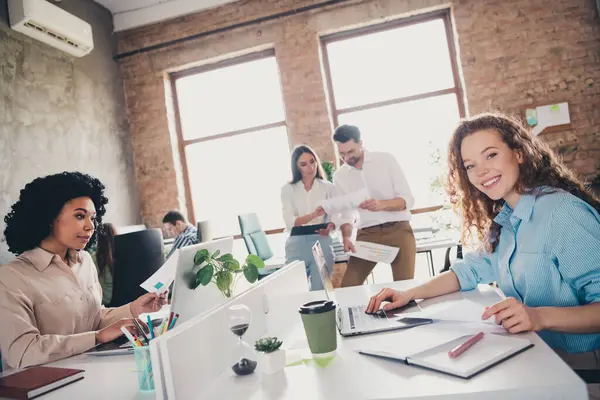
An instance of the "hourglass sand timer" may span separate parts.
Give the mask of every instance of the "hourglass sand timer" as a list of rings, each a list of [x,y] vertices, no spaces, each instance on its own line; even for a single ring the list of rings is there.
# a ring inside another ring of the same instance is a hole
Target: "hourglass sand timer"
[[[233,371],[238,375],[247,375],[253,373],[258,363],[252,359],[254,354],[250,346],[243,340],[243,336],[249,328],[252,318],[252,314],[249,308],[242,304],[230,306],[228,312],[228,318],[229,328],[232,333],[238,337],[238,341],[235,348],[234,353],[237,361],[235,363],[232,367]]]

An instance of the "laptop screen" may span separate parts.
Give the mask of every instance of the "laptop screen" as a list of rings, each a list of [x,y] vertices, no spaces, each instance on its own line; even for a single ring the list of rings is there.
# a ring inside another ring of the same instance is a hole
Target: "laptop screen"
[[[318,240],[312,247],[312,253],[314,258],[328,299],[335,301],[334,289],[331,277],[323,251],[321,245]]]

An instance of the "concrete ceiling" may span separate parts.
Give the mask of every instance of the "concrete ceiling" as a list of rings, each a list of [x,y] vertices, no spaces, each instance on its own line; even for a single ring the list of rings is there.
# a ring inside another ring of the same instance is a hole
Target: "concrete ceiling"
[[[120,31],[146,25],[215,7],[235,1],[236,0],[93,0],[110,10],[113,15],[114,25],[115,31]]]

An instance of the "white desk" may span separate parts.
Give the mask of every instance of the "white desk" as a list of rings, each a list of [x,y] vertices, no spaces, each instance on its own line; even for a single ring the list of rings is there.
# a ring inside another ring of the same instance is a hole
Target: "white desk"
[[[583,381],[534,333],[521,335],[536,344],[533,348],[469,380],[452,377],[395,362],[377,359],[358,354],[353,349],[377,342],[384,335],[395,335],[398,331],[381,334],[366,335],[349,338],[338,337],[338,347],[336,359],[326,368],[311,366],[300,366],[288,367],[278,376],[269,376],[259,373],[244,377],[236,377],[229,371],[224,372],[209,391],[201,393],[203,399],[231,399],[240,398],[257,400],[280,399],[395,399],[418,398],[441,399],[587,399],[587,390]],[[304,300],[315,296],[314,292],[308,297],[290,296],[288,301],[278,301],[277,306],[269,315],[269,335],[278,335],[284,338],[284,346],[294,346],[302,344],[303,328],[296,309]],[[356,304],[385,286],[392,285],[397,288],[406,288],[415,284],[404,281],[391,284],[365,285],[336,291],[338,299],[343,298]],[[469,298],[481,304],[490,304],[499,298],[489,286],[476,291],[451,294],[448,298]]]
[[[288,367],[280,374],[273,376],[263,375],[258,368],[256,374],[238,378],[229,370],[224,371],[212,385],[180,398],[224,399],[385,399],[423,398],[432,399],[587,399],[587,391],[584,383],[536,334],[530,333],[523,336],[532,341],[535,347],[469,380],[465,380],[389,361],[381,360],[357,354],[353,349],[395,332],[342,339],[338,336],[338,349],[336,358],[326,369],[307,366]],[[101,358],[77,356],[51,365],[86,369],[85,379],[46,395],[43,400],[73,398],[100,399],[146,399],[154,396],[144,396],[137,393],[137,378],[133,356],[120,356]],[[284,338],[284,346],[298,347],[307,346],[297,309],[300,304],[324,296],[324,292],[308,292],[285,296],[277,296],[267,316],[268,334]],[[337,290],[338,299],[355,300],[357,304],[384,286],[391,285],[397,288],[407,288],[417,283],[412,280],[387,284],[367,285]],[[451,294],[449,298],[469,297],[483,305],[497,300],[492,288],[483,287],[478,291]],[[210,360],[198,360],[200,364]]]

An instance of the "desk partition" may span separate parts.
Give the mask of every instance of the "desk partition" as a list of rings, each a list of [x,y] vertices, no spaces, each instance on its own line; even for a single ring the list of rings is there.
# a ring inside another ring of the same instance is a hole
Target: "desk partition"
[[[286,266],[276,273],[265,278],[243,293],[231,299],[207,313],[187,321],[173,330],[151,342],[151,350],[154,372],[157,398],[186,398],[193,397],[224,371],[235,363],[237,355],[233,353],[238,338],[230,332],[227,317],[228,307],[237,304],[245,304],[252,312],[252,320],[250,326],[243,339],[251,344],[267,332],[267,314],[271,306],[267,298],[308,292],[304,261],[296,261]]]

